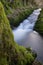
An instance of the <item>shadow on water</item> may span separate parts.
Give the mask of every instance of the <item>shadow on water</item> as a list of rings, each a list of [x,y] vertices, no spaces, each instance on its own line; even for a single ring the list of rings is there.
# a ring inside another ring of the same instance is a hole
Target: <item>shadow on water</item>
[[[27,36],[24,41],[20,42],[22,41],[18,42],[19,44],[24,46],[27,47],[31,47],[33,51],[34,49],[37,53],[37,58],[36,59],[43,63],[43,38],[36,32],[34,31],[28,34],[27,35]]]

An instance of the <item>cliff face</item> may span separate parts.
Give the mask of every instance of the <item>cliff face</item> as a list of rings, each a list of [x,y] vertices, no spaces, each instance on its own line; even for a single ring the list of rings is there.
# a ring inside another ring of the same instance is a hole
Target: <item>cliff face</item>
[[[39,7],[43,8],[43,0],[34,0],[38,6]]]

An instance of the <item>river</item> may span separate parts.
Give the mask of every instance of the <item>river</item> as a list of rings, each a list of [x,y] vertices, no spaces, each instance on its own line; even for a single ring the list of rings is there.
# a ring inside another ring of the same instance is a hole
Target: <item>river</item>
[[[16,41],[19,45],[23,45],[25,47],[31,47],[33,51],[34,49],[37,53],[37,57],[36,60],[39,60],[42,64],[43,62],[43,39],[39,34],[39,33],[33,30],[34,27],[40,13],[41,9],[40,8],[35,10],[34,10],[32,14],[28,17],[26,18],[28,19],[26,19],[21,23],[20,24],[17,28],[13,30],[14,37],[15,43]]]

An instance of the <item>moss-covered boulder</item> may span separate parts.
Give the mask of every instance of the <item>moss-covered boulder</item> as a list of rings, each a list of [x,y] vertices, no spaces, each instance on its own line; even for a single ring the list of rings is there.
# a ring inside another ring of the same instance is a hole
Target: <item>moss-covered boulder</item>
[[[9,22],[5,14],[4,9],[4,8],[1,2],[0,3],[0,65],[31,65],[34,60],[34,58],[31,52],[27,51],[24,47],[17,45],[14,40],[11,29],[9,23]]]
[[[42,10],[37,21],[34,29],[42,35],[43,35],[43,8]]]

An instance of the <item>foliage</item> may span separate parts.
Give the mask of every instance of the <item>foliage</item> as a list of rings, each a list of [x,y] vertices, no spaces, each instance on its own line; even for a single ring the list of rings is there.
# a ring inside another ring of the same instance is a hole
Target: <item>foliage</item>
[[[38,32],[42,35],[43,35],[43,8],[42,10],[37,21],[35,26],[35,30]]]
[[[14,14],[8,16],[8,18],[10,21],[11,26],[15,26],[16,27],[17,26],[25,19],[32,13],[34,9],[30,8],[25,8],[27,7],[23,8],[20,8],[16,10],[15,10]]]
[[[35,2],[32,0],[0,0],[3,4],[4,6],[5,11],[9,20],[11,27],[13,27],[18,26],[26,17],[27,19],[27,15],[28,17],[32,12],[34,9],[31,9],[35,6]],[[34,6],[33,7],[33,5],[34,5]]]

